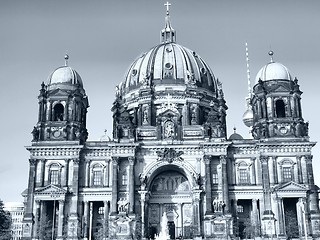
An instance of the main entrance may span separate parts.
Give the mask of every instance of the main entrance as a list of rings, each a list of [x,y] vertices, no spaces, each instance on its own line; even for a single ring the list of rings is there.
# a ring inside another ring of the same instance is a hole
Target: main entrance
[[[157,175],[153,180],[150,186],[150,195],[148,213],[148,233],[150,238],[154,238],[155,234],[159,234],[161,228],[160,224],[165,213],[166,214],[167,222],[167,230],[171,239],[174,239],[181,236],[186,237],[190,237],[192,233],[192,215],[193,210],[192,205],[192,193],[190,185],[186,177],[178,171],[172,170],[167,170]]]

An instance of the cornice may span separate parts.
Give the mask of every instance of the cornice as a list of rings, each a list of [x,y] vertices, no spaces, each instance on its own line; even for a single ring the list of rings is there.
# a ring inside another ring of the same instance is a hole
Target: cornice
[[[75,156],[78,157],[83,147],[82,145],[77,145],[75,146],[27,146],[26,149],[31,153],[31,157],[35,158],[40,157],[66,157],[74,158]]]

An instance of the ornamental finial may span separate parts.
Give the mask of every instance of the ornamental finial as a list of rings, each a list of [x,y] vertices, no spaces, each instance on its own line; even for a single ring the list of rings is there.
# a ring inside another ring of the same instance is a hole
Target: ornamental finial
[[[64,57],[65,61],[65,66],[68,66],[68,63],[69,55],[67,54],[66,53]]]
[[[273,57],[274,53],[271,49],[268,53],[269,57],[270,55],[271,61],[269,62],[273,63],[274,62]]]

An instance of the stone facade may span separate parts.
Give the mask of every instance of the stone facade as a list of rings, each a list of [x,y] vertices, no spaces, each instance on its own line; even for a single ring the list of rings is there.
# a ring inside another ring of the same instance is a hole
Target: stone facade
[[[227,107],[221,84],[203,59],[196,53],[176,43],[176,33],[171,26],[168,10],[165,27],[161,32],[161,43],[137,59],[131,66],[123,82],[117,86],[115,100],[113,104],[113,140],[106,138],[99,141],[87,141],[86,116],[89,104],[80,75],[66,64],[52,73],[47,84],[42,84],[39,97],[39,115],[38,122],[33,131],[33,142],[27,149],[30,153],[30,167],[28,189],[24,194],[26,202],[23,224],[23,239],[44,239],[46,234],[57,239],[151,239],[159,233],[161,220],[165,213],[168,220],[168,231],[171,238],[198,239],[227,239],[260,237],[285,239],[289,237],[302,237],[307,235],[310,240],[320,236],[320,216],[318,204],[318,187],[314,184],[311,149],[316,144],[308,139],[308,123],[303,121],[301,107],[301,93],[297,79],[293,80],[283,65],[270,61],[258,74],[258,78],[248,99],[248,107],[245,123],[252,128],[253,139],[244,139],[236,133],[226,138],[226,121]]]

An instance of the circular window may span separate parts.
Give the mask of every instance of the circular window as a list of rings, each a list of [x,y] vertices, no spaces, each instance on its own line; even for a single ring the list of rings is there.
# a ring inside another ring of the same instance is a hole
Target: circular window
[[[133,69],[132,72],[132,76],[135,76],[137,74],[137,70],[135,69]]]
[[[167,69],[172,69],[173,65],[170,63],[166,63],[165,66]]]
[[[202,74],[206,74],[207,72],[205,68],[201,68],[201,72]]]
[[[169,52],[167,53],[172,52],[172,49],[168,48],[166,48],[166,52]]]

